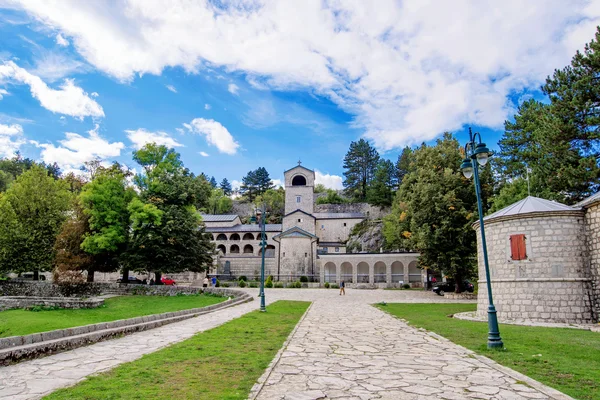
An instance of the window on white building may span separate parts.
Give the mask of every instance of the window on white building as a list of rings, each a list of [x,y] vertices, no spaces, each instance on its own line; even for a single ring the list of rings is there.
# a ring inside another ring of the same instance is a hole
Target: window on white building
[[[302,222],[302,219],[298,219],[298,222]]]
[[[339,252],[339,247],[335,247],[335,252]]]
[[[296,196],[296,201],[297,203],[301,203],[301,196]]]
[[[324,225],[322,223],[321,228],[322,229],[324,229]]]
[[[346,227],[348,225],[345,223],[343,223],[343,226]]]

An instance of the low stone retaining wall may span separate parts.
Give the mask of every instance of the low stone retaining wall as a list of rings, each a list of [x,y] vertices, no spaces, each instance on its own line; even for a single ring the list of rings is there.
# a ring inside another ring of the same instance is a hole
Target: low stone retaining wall
[[[137,295],[151,295],[172,296],[180,294],[221,293],[225,296],[235,296],[235,291],[231,292],[227,292],[228,288],[211,288],[172,286],[158,285],[139,285],[112,283],[103,283],[99,282],[76,284],[78,285],[59,285],[48,282],[21,282],[10,281],[6,282],[0,282],[0,296],[19,296],[44,298],[67,297],[93,297],[102,294],[115,294],[124,295],[128,294]]]
[[[0,365],[6,365],[28,359],[72,349],[123,335],[137,332],[162,326],[247,302],[252,300],[251,296],[243,292],[217,288],[210,289],[206,291],[234,297],[220,303],[205,307],[178,311],[95,324],[32,334],[28,335],[0,338]]]
[[[443,297],[446,299],[453,300],[477,300],[477,295],[473,293],[451,293],[445,292]]]
[[[95,308],[104,305],[104,299],[96,298],[75,298],[53,297],[46,298],[42,297],[12,296],[4,296],[0,298],[0,311],[11,309],[23,309],[37,306],[67,308],[70,309],[91,308]]]

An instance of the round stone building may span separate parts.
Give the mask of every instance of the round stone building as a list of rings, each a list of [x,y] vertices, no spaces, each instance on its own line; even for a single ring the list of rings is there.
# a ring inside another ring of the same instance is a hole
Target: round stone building
[[[590,323],[598,320],[594,308],[593,274],[591,270],[587,245],[585,210],[579,206],[570,207],[556,202],[530,196],[484,218],[493,298],[500,321],[527,321],[557,323]],[[479,286],[477,316],[483,318],[487,316],[488,299],[479,223],[473,225],[477,232],[479,277]]]

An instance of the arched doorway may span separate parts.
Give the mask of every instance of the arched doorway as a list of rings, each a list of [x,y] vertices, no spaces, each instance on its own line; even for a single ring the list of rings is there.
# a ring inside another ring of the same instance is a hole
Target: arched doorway
[[[369,283],[369,265],[365,262],[359,262],[357,266],[357,283]]]
[[[267,245],[265,249],[265,256],[266,258],[275,257],[275,246],[273,245]],[[259,256],[263,255],[262,254],[262,248],[259,248]]]
[[[340,279],[348,283],[353,283],[353,276],[352,265],[348,262],[344,262],[341,264]]]
[[[243,253],[246,254],[253,254],[253,246],[248,244],[249,245],[244,246]]]
[[[238,254],[240,253],[240,249],[239,246],[234,244],[230,248],[230,254]]]
[[[399,261],[395,261],[391,264],[392,276],[392,283],[401,283],[399,282],[406,283],[404,280],[404,265]]]
[[[253,240],[255,239],[253,234],[251,233],[245,233],[243,237],[243,240]]]
[[[221,241],[225,241],[227,240],[227,236],[224,234],[219,234],[216,238],[216,240]]]
[[[408,267],[409,271],[409,282],[421,282],[421,269],[418,268],[418,264],[417,261],[411,261]]]
[[[324,274],[325,272],[324,282],[335,283],[337,282],[336,271],[336,265],[332,262],[327,262],[324,266]]]
[[[235,233],[230,236],[230,240],[235,241],[239,241],[240,239],[240,238],[239,234]]]
[[[374,282],[377,283],[385,283],[386,281],[387,276],[386,271],[386,266],[384,262],[379,261],[374,264]]]
[[[224,256],[226,253],[226,247],[222,244],[217,246],[216,250],[221,252]]]

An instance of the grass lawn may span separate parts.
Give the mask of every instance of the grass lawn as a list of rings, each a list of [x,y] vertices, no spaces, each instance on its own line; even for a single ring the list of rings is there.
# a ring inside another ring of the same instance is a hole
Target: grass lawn
[[[208,306],[225,301],[226,297],[207,295],[190,295],[186,296],[122,296],[105,299],[105,306],[92,309],[61,309],[37,311],[23,310],[9,310],[0,312],[0,337],[15,336],[85,325],[155,314]]]
[[[253,385],[262,374],[306,310],[310,302],[279,301],[268,306],[266,313],[252,312],[218,327],[196,335],[189,339],[115,368],[105,373],[90,377],[73,387],[59,390],[43,399],[200,399],[221,400],[246,399]]]
[[[600,399],[600,334],[595,332],[573,329],[532,327],[512,325],[500,325],[500,333],[507,350],[501,351],[492,351],[487,349],[487,323],[460,320],[446,317],[455,313],[476,310],[476,304],[388,304],[387,306],[377,305],[381,309],[406,320],[412,325],[424,328],[519,372],[578,399]]]

